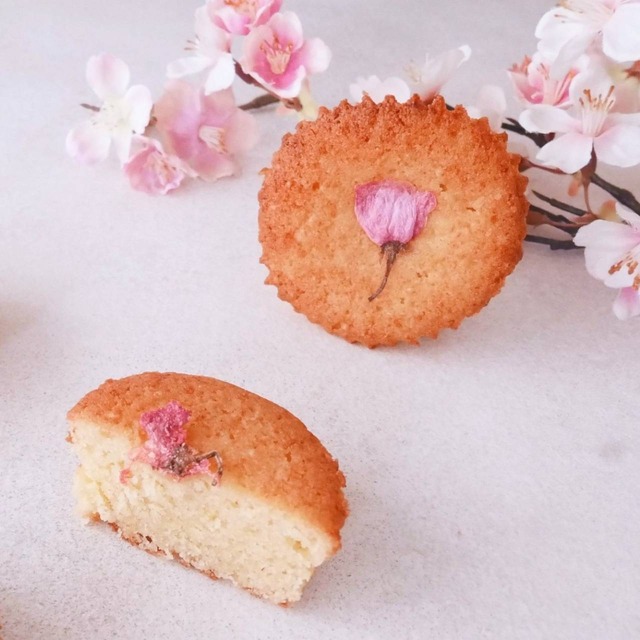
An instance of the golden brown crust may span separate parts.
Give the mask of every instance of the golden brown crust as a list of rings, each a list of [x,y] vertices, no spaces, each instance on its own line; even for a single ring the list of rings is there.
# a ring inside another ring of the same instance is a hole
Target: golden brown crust
[[[526,180],[518,171],[519,157],[506,152],[506,134],[492,133],[486,119],[472,120],[461,106],[449,111],[441,97],[427,105],[417,98],[400,105],[390,96],[379,106],[367,98],[354,107],[345,101],[333,110],[321,109],[317,121],[300,123],[295,133],[286,135],[266,174],[260,194],[260,239],[263,249],[262,261],[270,270],[266,282],[277,286],[279,297],[328,331],[371,347],[417,341],[422,337],[435,337],[442,328],[456,328],[464,318],[477,312],[502,288],[505,279],[521,258],[528,203],[524,195]],[[367,297],[378,287],[383,271],[379,248],[361,230],[354,213],[354,192],[357,185],[381,179],[396,179],[436,193],[438,204],[424,229],[397,259],[385,291],[371,303]]]
[[[340,531],[349,510],[342,489],[346,484],[337,464],[320,442],[295,416],[272,402],[233,385],[212,378],[174,373],[144,373],[119,380],[109,380],[80,400],[68,415],[73,430],[73,421],[88,421],[97,423],[108,429],[123,430],[139,438],[143,435],[138,421],[144,412],[162,407],[174,399],[192,413],[188,426],[187,443],[200,453],[216,449],[224,460],[223,482],[229,482],[296,514],[323,530],[334,542],[334,551],[340,547]]]

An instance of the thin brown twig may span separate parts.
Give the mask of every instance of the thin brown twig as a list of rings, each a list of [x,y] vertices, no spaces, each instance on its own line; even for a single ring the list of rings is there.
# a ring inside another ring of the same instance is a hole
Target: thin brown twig
[[[507,122],[503,122],[501,126],[504,130],[519,134],[532,140],[538,147],[543,147],[548,141],[548,137],[544,134],[527,132],[515,119],[508,118]]]
[[[268,93],[257,97],[250,101],[239,106],[240,109],[245,111],[250,110],[262,108],[280,102],[279,98]]]
[[[561,210],[576,216],[582,216],[589,215],[589,212],[585,210],[580,208],[550,197],[540,193],[540,192],[533,190],[532,193],[538,198],[544,202]]]
[[[573,240],[559,240],[528,234],[525,238],[527,241],[548,246],[552,250],[570,250],[579,248],[573,242]]]
[[[535,163],[530,160],[526,158],[522,157],[520,165],[520,171],[523,172],[531,168],[532,168],[559,175],[566,175],[562,170],[549,167]]]
[[[556,223],[566,225],[570,225],[575,224],[571,220],[561,215],[555,214],[545,209],[534,204],[530,204],[529,210],[533,212],[537,213],[549,219],[550,223]]]
[[[618,187],[609,182],[594,172],[591,178],[591,182],[611,195],[620,203],[632,211],[640,215],[640,201],[629,190]]]

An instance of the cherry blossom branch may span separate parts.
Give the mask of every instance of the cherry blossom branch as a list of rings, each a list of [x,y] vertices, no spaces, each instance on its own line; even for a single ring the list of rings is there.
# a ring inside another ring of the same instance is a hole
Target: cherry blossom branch
[[[527,241],[548,246],[552,250],[568,250],[581,248],[575,245],[572,240],[560,240],[538,236],[528,234],[525,238]]]
[[[544,202],[561,210],[576,216],[582,216],[589,215],[587,211],[574,206],[551,197],[544,195],[539,192],[534,190],[533,193],[535,196]]]
[[[640,201],[628,190],[614,185],[594,172],[590,176],[590,182],[599,187],[612,196],[620,203],[636,213],[640,214]],[[548,142],[547,136],[543,134],[532,133],[527,131],[515,120],[507,117],[507,121],[502,123],[502,129],[521,135],[530,139],[539,147],[541,147]],[[547,171],[548,169],[534,164],[528,161],[535,168],[539,168]],[[550,171],[556,173],[556,169]]]
[[[529,223],[534,225],[545,224],[549,224],[559,229],[572,236],[575,236],[579,229],[593,221],[596,217],[594,214],[537,192],[533,191],[534,195],[545,202],[577,217],[576,221],[566,217],[566,216],[554,213],[535,204],[531,203],[529,210]],[[553,249],[568,248],[561,244],[559,246],[555,240],[553,246],[548,243],[546,237],[529,234],[526,239],[533,242],[537,242],[536,238],[541,238],[540,242],[549,246]]]
[[[558,175],[566,175],[562,170],[538,164],[533,162],[527,158],[522,157],[520,164],[520,171],[523,172],[527,170],[532,168],[551,173]]]
[[[530,139],[539,147],[544,146],[548,141],[547,136],[544,134],[528,132],[519,124],[517,120],[511,118],[507,118],[505,123],[504,121],[501,126],[504,130],[519,134]]]
[[[575,226],[575,223],[567,218],[561,215],[553,213],[543,208],[533,204],[531,204],[529,208],[530,212],[539,214],[550,220],[550,221],[559,225]]]
[[[640,201],[628,190],[615,186],[594,172],[591,178],[591,182],[611,195],[620,203],[636,213],[640,215]]]

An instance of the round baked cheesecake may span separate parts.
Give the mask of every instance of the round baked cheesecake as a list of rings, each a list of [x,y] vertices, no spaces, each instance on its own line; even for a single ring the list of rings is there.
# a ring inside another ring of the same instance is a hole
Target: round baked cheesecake
[[[367,98],[355,106],[344,101],[333,110],[321,109],[317,121],[300,123],[295,133],[286,135],[265,175],[260,195],[259,236],[263,251],[261,260],[269,270],[266,282],[277,287],[279,297],[333,334],[371,347],[418,341],[422,337],[436,337],[443,328],[457,328],[463,319],[481,310],[498,291],[521,257],[528,203],[524,195],[526,180],[519,172],[519,158],[506,150],[506,134],[493,133],[486,119],[471,119],[462,106],[449,110],[440,96],[428,105],[417,97],[401,105],[391,96],[379,105]]]

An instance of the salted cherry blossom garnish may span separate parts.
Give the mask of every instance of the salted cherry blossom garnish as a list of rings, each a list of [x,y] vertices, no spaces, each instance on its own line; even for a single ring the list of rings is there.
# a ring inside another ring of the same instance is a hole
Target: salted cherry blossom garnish
[[[129,157],[131,141],[134,133],[143,133],[149,121],[152,104],[151,94],[147,88],[141,85],[129,87],[130,77],[129,68],[125,62],[110,54],[104,53],[90,57],[86,67],[86,78],[90,87],[102,102],[102,106],[82,105],[93,111],[93,115],[86,121],[73,128],[68,134],[66,140],[66,149],[70,156],[82,163],[90,164],[106,159],[112,143],[121,162],[126,162]]]
[[[198,9],[195,14],[195,40],[190,42],[187,48],[191,51],[193,55],[176,60],[167,66],[167,77],[172,78],[179,78],[207,71],[206,78],[204,82],[204,93],[209,94],[230,87],[235,77],[235,67],[233,57],[230,51],[231,38],[228,33],[214,24],[211,20],[206,5]]]
[[[454,49],[450,50],[432,58],[427,54],[424,65],[420,66],[412,64],[407,67],[407,73],[412,83],[415,87],[415,92],[425,101],[429,102],[440,93],[443,86],[450,80],[461,65],[468,60],[471,54],[470,46],[464,45]]]
[[[282,4],[282,0],[208,0],[206,7],[212,22],[229,33],[236,35],[247,35],[251,29],[265,23],[274,13],[278,12]]]
[[[423,230],[429,215],[436,207],[437,201],[435,194],[429,191],[420,191],[410,183],[393,180],[381,180],[358,185],[355,191],[355,214],[358,222],[370,239],[381,247],[381,253],[386,259],[385,273],[378,289],[369,298],[370,302],[381,294],[385,287],[393,265],[400,251]]]
[[[212,476],[214,485],[219,485],[223,471],[222,460],[218,452],[214,451],[198,455],[186,442],[187,431],[186,426],[190,418],[190,412],[175,401],[171,401],[164,407],[141,414],[140,423],[147,435],[147,439],[142,446],[132,451],[130,455],[132,462],[138,461],[147,463],[154,469],[180,477],[202,474]],[[126,482],[132,473],[126,468],[121,475],[121,481]],[[215,459],[217,467],[215,472],[211,471],[209,462],[211,458]]]
[[[269,90],[281,98],[289,99],[297,97],[300,92],[303,81],[307,76],[325,71],[329,64],[331,56],[329,48],[318,38],[304,40],[302,26],[296,14],[292,12],[275,13],[266,23],[255,28],[246,36],[240,65],[243,71]]]
[[[618,318],[623,319],[640,314],[640,216],[617,204],[616,211],[621,223],[605,220],[597,220],[579,229],[574,239],[575,245],[585,247],[585,262],[588,273],[602,282],[607,286],[621,290],[614,305],[614,312]]]
[[[173,80],[168,83],[163,94],[155,105],[154,112],[157,119],[156,125],[167,152],[181,159],[203,179],[213,181],[225,176],[233,175],[237,170],[237,155],[251,148],[257,140],[255,118],[236,106],[233,94],[230,89],[207,95],[199,88],[185,81]]]
[[[132,156],[123,167],[125,174],[129,179],[131,186],[135,189],[152,195],[165,194],[179,187],[186,177],[195,178],[197,175],[186,163],[176,156],[165,153],[159,141],[143,136],[138,136],[134,141],[132,147]]]

